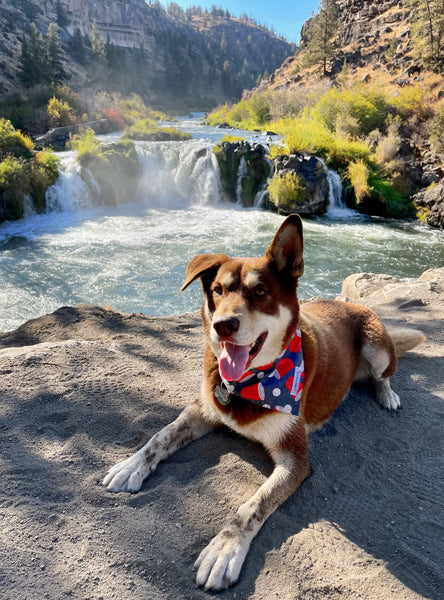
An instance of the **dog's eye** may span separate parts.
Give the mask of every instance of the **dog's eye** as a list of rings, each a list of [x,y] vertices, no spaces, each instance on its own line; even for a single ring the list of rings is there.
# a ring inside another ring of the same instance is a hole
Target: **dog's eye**
[[[214,294],[219,296],[223,294],[223,290],[221,285],[218,285],[216,284],[213,289],[213,292]]]
[[[261,297],[266,295],[267,293],[267,292],[266,288],[262,287],[259,287],[255,289],[255,295]]]

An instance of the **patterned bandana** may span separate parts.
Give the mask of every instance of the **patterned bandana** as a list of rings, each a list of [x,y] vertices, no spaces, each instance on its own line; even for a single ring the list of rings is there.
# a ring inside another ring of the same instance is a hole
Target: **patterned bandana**
[[[227,405],[231,400],[230,396],[234,395],[273,411],[282,412],[298,416],[304,381],[304,365],[301,341],[301,330],[297,328],[288,346],[274,362],[262,367],[251,369],[245,372],[239,381],[227,381],[222,378],[222,384],[216,388],[215,393],[218,402],[223,405]]]

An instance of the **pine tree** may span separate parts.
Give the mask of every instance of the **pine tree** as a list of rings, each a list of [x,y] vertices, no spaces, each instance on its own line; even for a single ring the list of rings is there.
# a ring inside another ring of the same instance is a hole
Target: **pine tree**
[[[66,73],[63,66],[63,51],[60,45],[58,33],[58,26],[54,23],[49,23],[46,39],[47,55],[47,66],[48,76],[51,82],[59,83],[66,78]]]
[[[97,27],[96,20],[94,20],[92,26],[91,34],[90,38],[91,44],[91,49],[94,59],[102,63],[105,59],[105,51],[103,42]]]
[[[424,60],[427,65],[437,69],[443,65],[444,61],[444,0],[405,0],[406,4],[412,8],[412,14],[415,33],[421,35],[413,35],[412,38],[418,53]]]
[[[21,46],[21,53],[19,59],[18,75],[20,80],[26,87],[30,87],[33,83],[34,76],[33,71],[32,57],[31,56],[27,39],[25,35],[23,35]]]
[[[76,28],[70,42],[71,53],[74,58],[79,64],[84,65],[86,64],[86,55],[83,37],[79,28],[80,27],[76,27]]]
[[[31,23],[28,38],[24,35],[22,42],[21,52],[18,69],[19,78],[23,82],[25,86],[30,87],[38,83],[48,83],[48,61],[47,46],[42,35],[38,33],[35,23]]]
[[[337,32],[339,24],[339,13],[336,0],[321,0],[320,6],[318,14],[313,15],[308,27],[307,38],[308,36],[307,53],[305,63],[307,66],[320,65],[323,75],[327,76],[327,66],[329,61],[335,56],[336,46],[334,38]]]

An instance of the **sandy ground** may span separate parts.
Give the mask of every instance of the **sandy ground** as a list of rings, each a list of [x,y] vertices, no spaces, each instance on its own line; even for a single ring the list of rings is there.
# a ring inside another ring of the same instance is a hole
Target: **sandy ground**
[[[6,600],[109,599],[201,599],[213,596],[195,587],[192,565],[198,554],[240,504],[252,494],[273,469],[265,450],[223,429],[182,450],[162,464],[137,495],[111,494],[99,483],[108,468],[140,447],[152,434],[171,421],[199,392],[203,341],[199,316],[192,314],[168,318],[151,318],[141,315],[124,315],[95,306],[64,307],[52,314],[27,323],[12,333],[0,334],[0,438],[1,464],[0,597]],[[392,384],[404,406],[394,414],[379,408],[366,386],[354,387],[326,427],[311,437],[312,476],[267,522],[252,545],[237,586],[219,594],[222,599],[395,599],[444,598],[444,326],[444,282],[424,281],[415,286],[392,285],[363,299],[391,323],[411,323],[425,331],[428,341],[401,360]]]

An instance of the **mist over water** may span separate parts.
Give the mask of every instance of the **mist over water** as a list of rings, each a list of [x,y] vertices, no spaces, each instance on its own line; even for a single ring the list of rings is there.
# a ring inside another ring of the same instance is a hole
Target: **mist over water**
[[[197,310],[201,303],[200,284],[194,283],[184,294],[179,291],[184,280],[186,265],[195,254],[224,252],[234,256],[253,256],[263,254],[284,217],[257,209],[244,209],[222,200],[217,168],[210,148],[226,132],[200,127],[194,120],[184,120],[180,124],[200,137],[189,142],[138,143],[138,152],[145,174],[135,200],[115,207],[93,206],[89,191],[80,177],[74,153],[63,153],[64,173],[50,192],[50,212],[0,226],[0,331],[11,330],[27,320],[50,312],[61,306],[85,302],[107,306],[126,312],[141,312],[152,315],[168,315]],[[353,273],[363,271],[386,273],[402,278],[417,278],[425,269],[444,265],[444,233],[412,222],[399,222],[368,218],[348,213],[342,217],[326,217],[304,220],[305,244],[305,273],[299,284],[299,297],[307,299],[313,296],[335,297],[340,291],[343,279]]]

